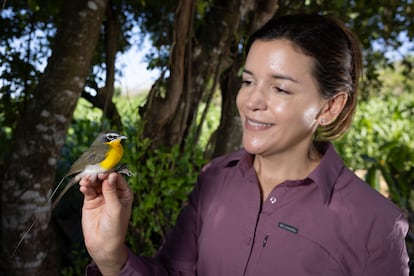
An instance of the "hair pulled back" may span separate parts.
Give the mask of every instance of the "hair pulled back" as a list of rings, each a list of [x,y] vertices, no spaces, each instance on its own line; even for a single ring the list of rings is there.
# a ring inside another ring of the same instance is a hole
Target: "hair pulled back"
[[[351,124],[356,107],[358,94],[358,84],[362,69],[362,55],[359,41],[355,34],[340,21],[332,17],[326,15],[310,14],[298,14],[294,15],[288,15],[271,19],[255,32],[251,36],[246,45],[246,53],[248,53],[253,43],[257,40],[268,41],[278,39],[285,39],[290,41],[302,53],[313,58],[315,62],[312,73],[318,84],[321,95],[326,99],[330,99],[340,92],[346,92],[348,97],[345,107],[335,120],[327,125],[319,127],[316,139],[321,140],[333,140],[339,137],[346,132]]]

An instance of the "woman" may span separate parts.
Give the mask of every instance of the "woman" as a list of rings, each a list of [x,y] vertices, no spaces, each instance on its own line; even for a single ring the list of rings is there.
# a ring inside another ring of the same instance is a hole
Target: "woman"
[[[408,258],[404,240],[408,227],[401,211],[388,200],[372,189],[346,168],[329,141],[341,136],[350,125],[355,108],[362,63],[358,40],[343,24],[329,17],[316,15],[292,15],[271,20],[252,35],[247,45],[247,56],[242,76],[242,84],[236,101],[243,125],[243,149],[214,160],[204,167],[187,205],[181,212],[176,225],[157,255],[153,259],[133,255],[124,244],[131,208],[133,195],[124,179],[116,173],[100,176],[101,181],[91,182],[86,176],[80,184],[85,197],[82,222],[87,249],[96,263],[88,267],[88,275],[163,275],[346,275],[408,275]]]

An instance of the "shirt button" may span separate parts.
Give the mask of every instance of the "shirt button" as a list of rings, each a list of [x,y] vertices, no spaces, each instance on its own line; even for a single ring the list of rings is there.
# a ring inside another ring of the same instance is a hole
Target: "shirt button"
[[[277,198],[276,197],[272,197],[268,200],[270,200],[271,204],[275,204],[277,202]]]

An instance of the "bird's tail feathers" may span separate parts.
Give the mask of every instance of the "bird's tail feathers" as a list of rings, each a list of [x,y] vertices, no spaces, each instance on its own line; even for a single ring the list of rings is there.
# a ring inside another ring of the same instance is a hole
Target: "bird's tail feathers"
[[[24,233],[14,248],[14,249],[10,257],[11,258],[13,258],[15,255],[22,242],[24,241],[26,237],[37,222],[38,222],[39,218],[37,216],[36,218]]]
[[[63,182],[67,177],[68,176],[64,176],[53,191],[52,192],[48,199],[48,202],[51,202],[52,199],[62,184]]]

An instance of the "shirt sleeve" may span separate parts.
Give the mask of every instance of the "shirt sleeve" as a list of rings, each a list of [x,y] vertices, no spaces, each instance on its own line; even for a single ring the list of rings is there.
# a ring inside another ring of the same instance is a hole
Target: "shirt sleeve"
[[[135,255],[128,249],[128,254],[127,261],[122,269],[119,273],[118,276],[134,276],[165,275],[169,275],[164,269],[162,265],[156,262],[154,259]],[[95,263],[91,263],[91,264],[87,266],[85,275],[90,276],[103,276],[98,267]]]
[[[377,245],[375,250],[372,251],[368,257],[368,261],[365,268],[364,276],[387,276],[391,275],[396,276],[409,276],[409,260],[405,240],[408,230],[408,223],[402,214],[396,221],[392,230],[383,240],[376,240]]]
[[[186,276],[195,275],[198,249],[197,246],[199,221],[197,212],[199,201],[199,185],[197,185],[190,195],[188,204],[182,209],[179,215],[175,226],[167,237],[166,241],[154,258],[150,258],[134,255],[129,249],[127,261],[119,275],[122,276],[151,276],[155,275],[164,276]],[[86,269],[86,276],[95,276],[102,275],[95,263],[91,263]]]

